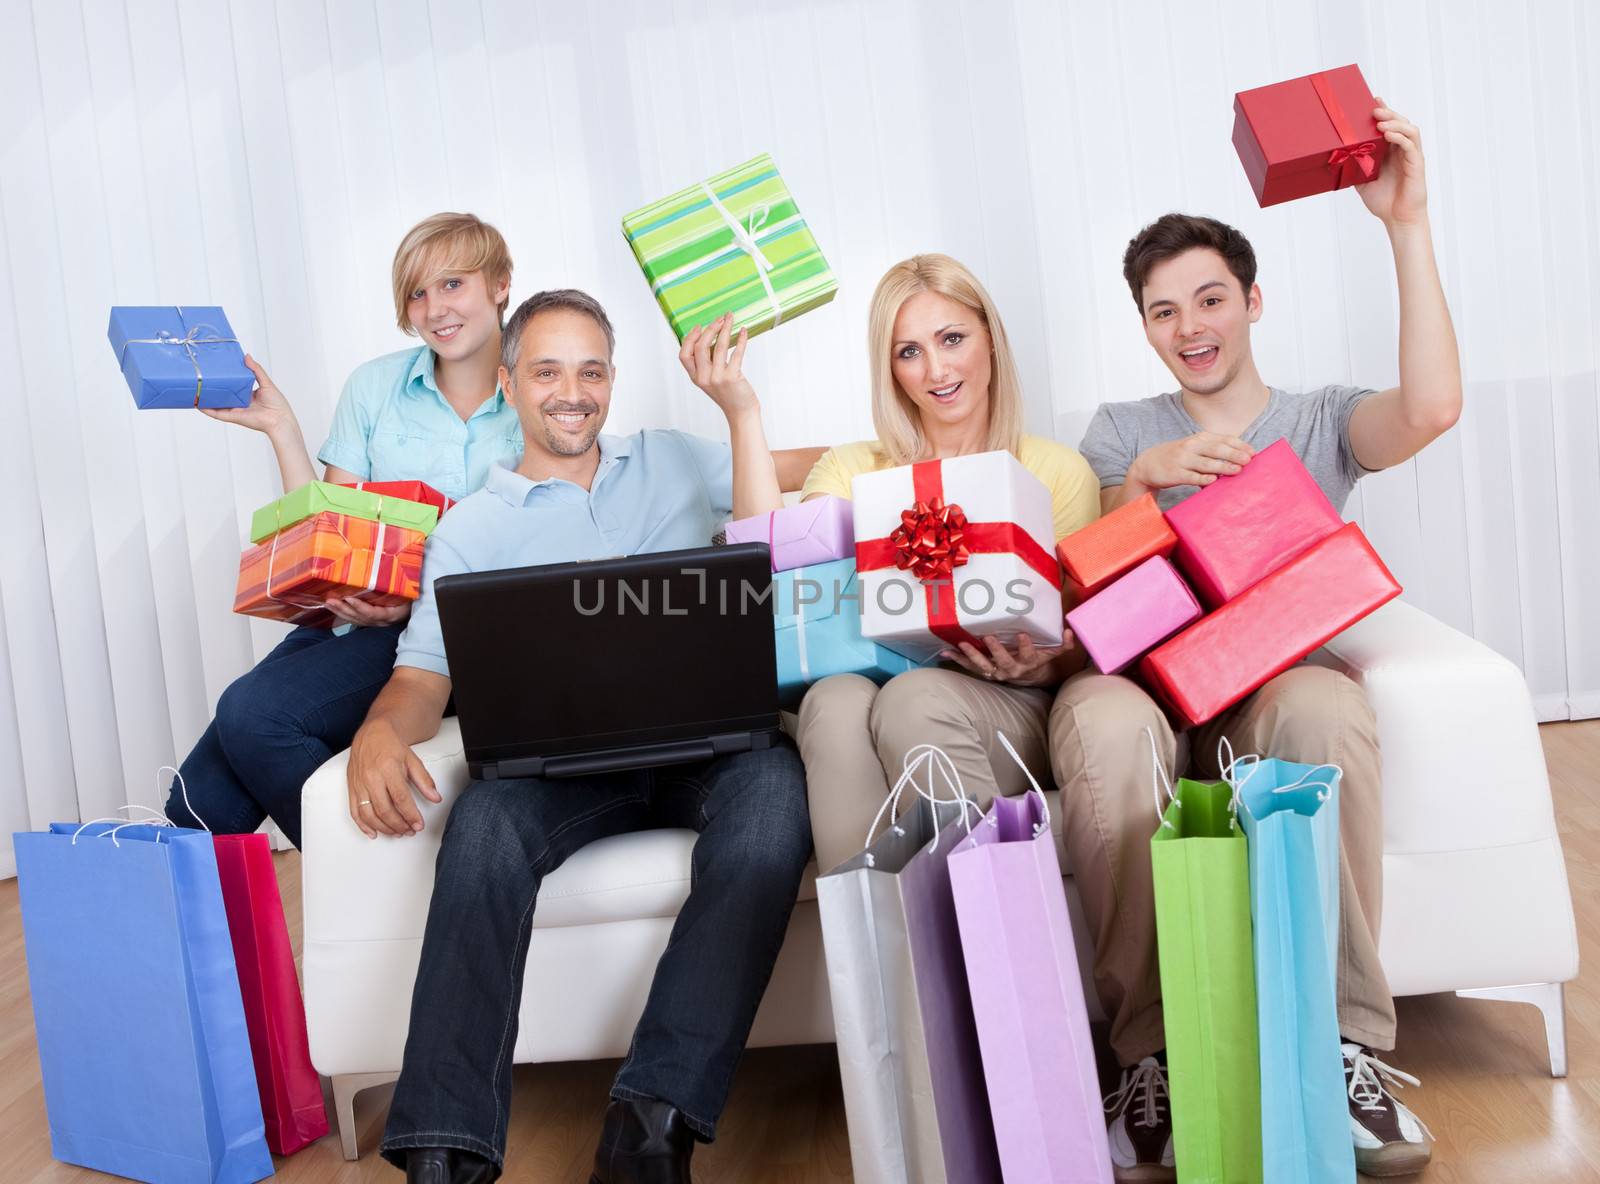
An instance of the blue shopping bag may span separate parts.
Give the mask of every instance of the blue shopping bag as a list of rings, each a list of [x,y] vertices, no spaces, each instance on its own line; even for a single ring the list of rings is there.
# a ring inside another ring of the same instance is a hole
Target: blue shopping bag
[[[1339,768],[1244,756],[1229,764],[1218,761],[1235,790],[1238,817],[1247,840],[1259,1034],[1264,1179],[1279,1184],[1348,1184],[1356,1177],[1336,1007],[1336,979],[1340,905]]]
[[[169,1184],[250,1184],[273,1174],[211,834],[201,831],[113,822],[53,823],[48,832],[18,833],[14,839],[27,963],[53,1155],[63,1161],[139,1180]]]

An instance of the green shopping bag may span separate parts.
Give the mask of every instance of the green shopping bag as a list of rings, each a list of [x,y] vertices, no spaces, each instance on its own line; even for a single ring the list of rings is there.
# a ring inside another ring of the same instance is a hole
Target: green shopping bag
[[[1246,838],[1232,820],[1228,783],[1179,780],[1151,842],[1160,976],[1167,1046],[1169,1085],[1177,1175],[1181,1184],[1259,1184],[1263,1181],[1258,1041]],[[1163,804],[1158,783],[1156,793],[1158,810]],[[1158,759],[1155,771],[1165,776]]]

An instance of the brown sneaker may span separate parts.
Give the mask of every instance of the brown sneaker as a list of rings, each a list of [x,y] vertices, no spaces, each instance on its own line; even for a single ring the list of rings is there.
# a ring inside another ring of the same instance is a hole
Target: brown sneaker
[[[1109,1116],[1107,1130],[1114,1179],[1121,1184],[1162,1184],[1176,1180],[1169,1095],[1165,1067],[1154,1057],[1146,1057],[1134,1069],[1123,1069],[1120,1087],[1105,1099],[1104,1107]]]
[[[1431,1160],[1433,1138],[1423,1122],[1389,1090],[1403,1088],[1402,1082],[1418,1087],[1421,1081],[1378,1060],[1369,1049],[1355,1043],[1344,1043],[1342,1047],[1357,1171],[1375,1177],[1401,1176],[1421,1172]]]

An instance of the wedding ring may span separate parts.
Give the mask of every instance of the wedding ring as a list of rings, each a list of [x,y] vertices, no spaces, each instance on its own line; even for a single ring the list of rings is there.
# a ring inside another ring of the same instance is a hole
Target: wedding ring
[[[371,805],[371,799],[363,799],[358,804],[362,806],[367,806]]]

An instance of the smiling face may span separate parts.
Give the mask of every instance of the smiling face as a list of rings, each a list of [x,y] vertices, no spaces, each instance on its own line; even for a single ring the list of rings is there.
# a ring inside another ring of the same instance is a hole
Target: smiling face
[[[971,424],[976,416],[987,422],[993,357],[991,337],[978,311],[948,297],[932,291],[922,291],[904,300],[896,316],[891,337],[891,373],[899,389],[914,403],[925,423],[932,421],[948,427]]]
[[[499,382],[518,415],[528,450],[541,449],[553,457],[578,457],[592,448],[608,414],[615,373],[605,333],[591,315],[565,308],[552,308],[533,315],[523,326],[513,374],[501,367]]]
[[[498,348],[500,322],[498,306],[505,301],[509,288],[509,276],[490,287],[480,271],[445,272],[409,294],[406,307],[407,318],[419,336],[442,360],[455,361],[468,357],[485,347]]]
[[[1251,360],[1250,325],[1261,318],[1262,306],[1258,284],[1245,292],[1219,252],[1199,246],[1152,267],[1142,291],[1145,337],[1185,390],[1197,395],[1211,395],[1228,387]]]

